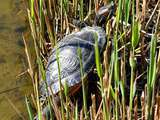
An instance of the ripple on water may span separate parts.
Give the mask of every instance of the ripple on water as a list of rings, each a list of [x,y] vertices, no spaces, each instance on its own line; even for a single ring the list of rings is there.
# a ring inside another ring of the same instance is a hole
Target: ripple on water
[[[24,44],[23,40],[21,38],[17,40],[17,45],[20,47],[25,47]]]
[[[17,33],[22,33],[26,31],[27,29],[27,27],[25,26],[19,26],[17,27],[16,27],[14,31]]]
[[[32,88],[24,84],[29,84],[29,80],[20,78],[16,78],[16,76],[25,71],[26,69],[25,53],[23,48],[24,46],[22,38],[22,32],[25,32],[26,28],[26,24],[25,22],[27,14],[23,11],[25,7],[23,3],[21,2],[25,0],[0,0],[1,4],[0,5],[0,94],[1,92],[0,96],[0,120],[21,120],[22,118],[17,114],[12,106],[11,106],[9,101],[11,101],[21,114],[24,114],[21,116],[25,116],[25,119],[27,119],[27,115],[26,108],[24,100],[24,95]],[[13,89],[11,88],[15,88],[18,87],[18,89]]]
[[[0,57],[0,64],[6,63],[6,60],[2,57]]]

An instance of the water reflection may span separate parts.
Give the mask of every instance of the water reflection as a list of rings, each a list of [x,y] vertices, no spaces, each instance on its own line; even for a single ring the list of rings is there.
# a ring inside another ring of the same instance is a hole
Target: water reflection
[[[24,95],[28,93],[31,88],[31,84],[28,79],[26,75],[26,74],[19,76],[18,75],[27,70],[27,64],[25,56],[24,47],[24,45],[22,39],[22,32],[25,32],[27,28],[25,23],[26,15],[24,9],[23,11],[24,7],[23,0],[0,0],[1,4],[0,5],[0,114],[1,120],[20,120],[27,119],[27,114],[24,99]]]

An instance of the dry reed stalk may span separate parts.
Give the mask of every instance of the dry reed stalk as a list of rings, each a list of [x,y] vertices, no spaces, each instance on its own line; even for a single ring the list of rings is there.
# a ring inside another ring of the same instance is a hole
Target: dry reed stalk
[[[134,100],[134,119],[137,120],[138,120],[138,102],[137,104],[138,100],[137,101],[138,97],[136,95],[136,98]]]
[[[152,20],[155,13],[159,5],[160,1],[160,0],[158,0],[158,1],[150,17],[149,18],[149,19],[146,24],[145,27],[145,29],[147,29],[151,21]]]
[[[55,113],[56,119],[58,120],[62,120],[61,113],[56,101],[54,96],[55,96],[53,93],[52,89],[49,87],[49,91],[51,92],[52,96],[52,106]]]
[[[141,1],[137,0],[136,1],[136,19],[138,20],[140,16],[140,15],[139,12],[140,14],[139,9],[139,5],[140,3],[139,2]]]
[[[93,120],[95,120],[96,114],[96,100],[95,95],[93,95],[91,96],[92,102],[92,109],[91,107],[92,111],[92,116]]]
[[[144,92],[142,92],[141,99],[141,107],[142,105],[141,112],[141,116],[142,120],[145,120],[145,103]]]
[[[83,116],[84,111],[83,113],[83,107],[80,112],[80,120],[84,120],[84,114]]]

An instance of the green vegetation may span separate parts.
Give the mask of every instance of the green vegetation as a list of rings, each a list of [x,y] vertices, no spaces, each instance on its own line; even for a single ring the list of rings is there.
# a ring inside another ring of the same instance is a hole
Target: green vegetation
[[[160,11],[160,2],[148,2],[144,0],[141,2],[137,0],[120,0],[114,3],[115,14],[107,21],[106,26],[107,45],[104,51],[103,62],[100,55],[97,41],[95,43],[95,53],[96,69],[99,79],[99,87],[101,99],[98,108],[97,108],[95,95],[87,96],[85,81],[82,79],[83,104],[81,109],[79,109],[77,100],[73,102],[68,95],[69,89],[67,85],[63,86],[61,84],[60,65],[58,58],[59,54],[58,49],[56,54],[57,58],[59,75],[59,81],[61,88],[60,95],[60,105],[57,105],[53,97],[48,97],[44,104],[49,104],[50,108],[50,114],[54,117],[50,119],[64,120],[68,120],[72,119],[76,120],[81,119],[87,119],[91,118],[95,120],[98,119],[109,120],[113,119],[117,120],[134,119],[136,120],[141,119],[145,119],[149,120],[153,119],[157,120],[160,119],[160,98],[159,93],[160,59],[160,49],[158,45],[160,41],[160,35],[159,31],[160,27],[159,23]],[[49,49],[50,43],[53,48],[57,44],[57,40],[62,38],[67,34],[71,33],[76,28],[72,22],[75,19],[88,22],[88,24],[92,24],[95,16],[95,11],[102,4],[106,5],[111,3],[106,0],[102,0],[102,3],[99,3],[98,0],[93,1],[81,0],[45,0],[45,2],[42,0],[38,1],[30,0],[28,6],[27,12],[31,30],[31,34],[33,38],[35,47],[37,64],[36,67],[31,64],[30,56],[28,52],[27,45],[25,44],[29,67],[28,71],[31,77],[33,83],[34,91],[33,95],[30,97],[26,97],[26,104],[30,120],[33,120],[33,114],[38,113],[38,120],[45,120],[42,116],[42,110],[44,106],[40,104],[39,96],[40,94],[38,90],[39,82],[46,79],[45,74],[45,67],[47,63],[47,56],[49,56]],[[83,78],[83,73],[81,57],[81,48],[76,52],[78,53],[81,65],[81,75]],[[89,106],[87,98],[91,96],[92,104]],[[37,112],[33,113],[31,105],[32,102]],[[95,36],[96,41],[97,39],[96,33]],[[48,87],[46,83],[46,90]],[[54,114],[51,110],[52,107]]]

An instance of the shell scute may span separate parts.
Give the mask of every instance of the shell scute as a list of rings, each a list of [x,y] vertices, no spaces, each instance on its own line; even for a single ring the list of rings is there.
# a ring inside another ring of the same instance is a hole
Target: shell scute
[[[60,90],[60,86],[58,80],[58,64],[56,56],[56,51],[58,48],[59,52],[59,56],[60,72],[62,86],[66,82],[69,87],[71,87],[81,82],[80,67],[80,63],[78,54],[77,52],[79,47],[81,49],[82,59],[82,68],[84,73],[82,74],[87,75],[90,71],[93,66],[94,66],[95,62],[95,58],[94,45],[95,41],[94,34],[96,33],[98,37],[98,43],[100,52],[102,52],[102,50],[104,46],[106,41],[106,37],[105,33],[103,29],[99,27],[86,27],[81,30],[81,31],[74,33],[71,34],[65,37],[57,44],[56,48],[53,49],[49,58],[48,63],[46,70],[46,79],[48,86],[50,86],[54,94],[58,93]]]

